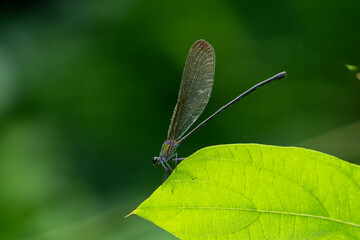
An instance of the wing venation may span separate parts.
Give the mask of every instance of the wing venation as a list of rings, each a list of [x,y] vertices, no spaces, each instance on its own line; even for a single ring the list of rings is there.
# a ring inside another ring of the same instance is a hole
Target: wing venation
[[[213,48],[206,40],[199,40],[194,43],[190,49],[186,60],[181,84],[177,101],[169,128],[168,133],[168,139],[173,140],[179,140],[183,135],[199,117],[204,110],[209,100],[213,86],[215,70],[215,53]]]

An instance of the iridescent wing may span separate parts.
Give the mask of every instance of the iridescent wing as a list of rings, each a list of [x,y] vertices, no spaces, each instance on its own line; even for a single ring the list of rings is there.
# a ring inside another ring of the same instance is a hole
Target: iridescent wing
[[[185,64],[182,80],[180,87],[178,98],[169,127],[167,139],[170,140],[179,140],[183,135],[198,118],[204,110],[209,100],[213,86],[215,70],[215,53],[213,48],[209,43],[204,40],[197,40],[192,46],[189,51]]]

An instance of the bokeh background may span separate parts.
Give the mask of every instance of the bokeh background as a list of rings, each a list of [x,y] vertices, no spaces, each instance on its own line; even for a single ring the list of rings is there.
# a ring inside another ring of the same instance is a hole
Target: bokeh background
[[[176,100],[186,55],[192,43],[198,39],[206,39],[215,47],[217,60],[214,90],[209,104],[200,120],[208,116],[224,104],[254,84],[284,70],[288,71],[288,78],[269,85],[247,97],[213,120],[181,145],[178,156],[187,156],[205,146],[230,143],[257,143],[287,146],[300,146],[322,151],[355,163],[360,163],[360,76],[359,72],[360,60],[360,4],[358,0],[336,1],[306,1],[302,0],[282,1],[249,0],[233,1],[200,0],[168,1],[121,0],[87,1],[53,0],[49,1],[5,1],[0,4],[0,239],[103,239],[173,239],[171,235],[137,216],[123,218],[146,198],[161,184],[162,169],[152,167],[152,158],[157,155],[164,140]]]

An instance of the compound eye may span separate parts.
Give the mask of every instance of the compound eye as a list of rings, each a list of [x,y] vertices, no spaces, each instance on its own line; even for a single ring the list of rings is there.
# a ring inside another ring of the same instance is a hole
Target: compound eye
[[[153,160],[153,165],[156,166],[158,165],[158,157],[154,157]]]

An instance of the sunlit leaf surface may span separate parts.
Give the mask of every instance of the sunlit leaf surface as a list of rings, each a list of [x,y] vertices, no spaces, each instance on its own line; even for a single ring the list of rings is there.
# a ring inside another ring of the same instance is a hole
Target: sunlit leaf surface
[[[200,150],[182,162],[168,180],[133,212],[182,239],[360,239],[360,168],[329,155],[305,149],[289,147],[280,147],[250,144],[239,144],[210,147]]]

